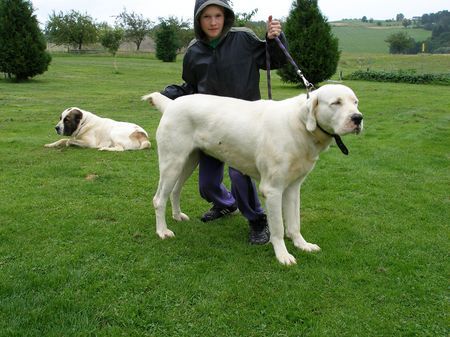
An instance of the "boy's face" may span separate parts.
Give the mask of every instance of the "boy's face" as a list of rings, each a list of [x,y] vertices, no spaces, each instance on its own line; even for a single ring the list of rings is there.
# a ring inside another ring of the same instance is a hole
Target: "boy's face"
[[[202,30],[206,35],[209,40],[212,40],[219,37],[222,32],[224,25],[225,16],[224,15],[224,8],[219,6],[214,5],[210,5],[205,8],[200,15],[200,25]]]

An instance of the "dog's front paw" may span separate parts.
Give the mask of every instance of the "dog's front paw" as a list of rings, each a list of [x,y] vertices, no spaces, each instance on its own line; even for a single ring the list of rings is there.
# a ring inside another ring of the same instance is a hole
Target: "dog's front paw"
[[[306,252],[316,252],[321,250],[321,249],[318,245],[302,241],[303,242],[295,242],[294,240],[294,245],[301,250],[305,251]]]
[[[173,214],[173,216],[172,216],[174,220],[179,221],[189,221],[190,219],[187,215],[181,212],[177,214]]]
[[[162,239],[170,238],[175,237],[175,235],[171,230],[167,229],[160,231],[158,231],[156,232],[158,236]]]
[[[288,266],[296,264],[296,260],[294,256],[288,253],[284,254],[277,255],[277,257],[278,261],[282,264]]]

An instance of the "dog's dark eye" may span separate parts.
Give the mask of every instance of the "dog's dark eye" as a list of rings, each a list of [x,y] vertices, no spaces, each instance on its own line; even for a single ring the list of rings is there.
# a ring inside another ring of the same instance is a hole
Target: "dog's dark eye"
[[[331,105],[339,105],[343,102],[339,99],[331,103]]]

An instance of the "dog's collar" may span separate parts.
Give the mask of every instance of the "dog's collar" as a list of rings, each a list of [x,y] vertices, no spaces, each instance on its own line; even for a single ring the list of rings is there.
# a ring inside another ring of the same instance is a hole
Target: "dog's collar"
[[[336,134],[332,134],[330,133],[324,129],[318,124],[317,123],[317,127],[323,132],[331,137],[333,137],[335,140],[337,145],[341,151],[344,155],[348,155],[349,152],[347,148],[343,142],[340,136]]]

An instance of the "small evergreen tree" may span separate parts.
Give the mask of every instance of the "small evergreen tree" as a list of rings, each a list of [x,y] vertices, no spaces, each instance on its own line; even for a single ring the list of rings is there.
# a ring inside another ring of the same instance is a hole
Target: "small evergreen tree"
[[[46,43],[43,34],[39,28],[37,19],[33,12],[32,4],[28,1],[20,0],[0,0],[0,72],[6,73],[10,79],[14,77],[17,81],[24,80],[46,72],[51,61],[51,56],[46,50]]]
[[[169,21],[162,19],[160,24],[156,32],[156,57],[164,62],[173,62],[176,60],[177,50],[179,47],[179,43],[176,35],[176,31],[173,25],[171,25]]]
[[[284,31],[289,44],[289,51],[295,61],[306,77],[311,83],[316,84],[330,78],[336,71],[340,55],[338,48],[338,39],[332,35],[331,28],[326,19],[322,15],[317,4],[317,0],[299,0],[293,2],[291,10],[284,27]],[[295,71],[293,66],[289,64],[277,71],[284,82],[303,83]]]

